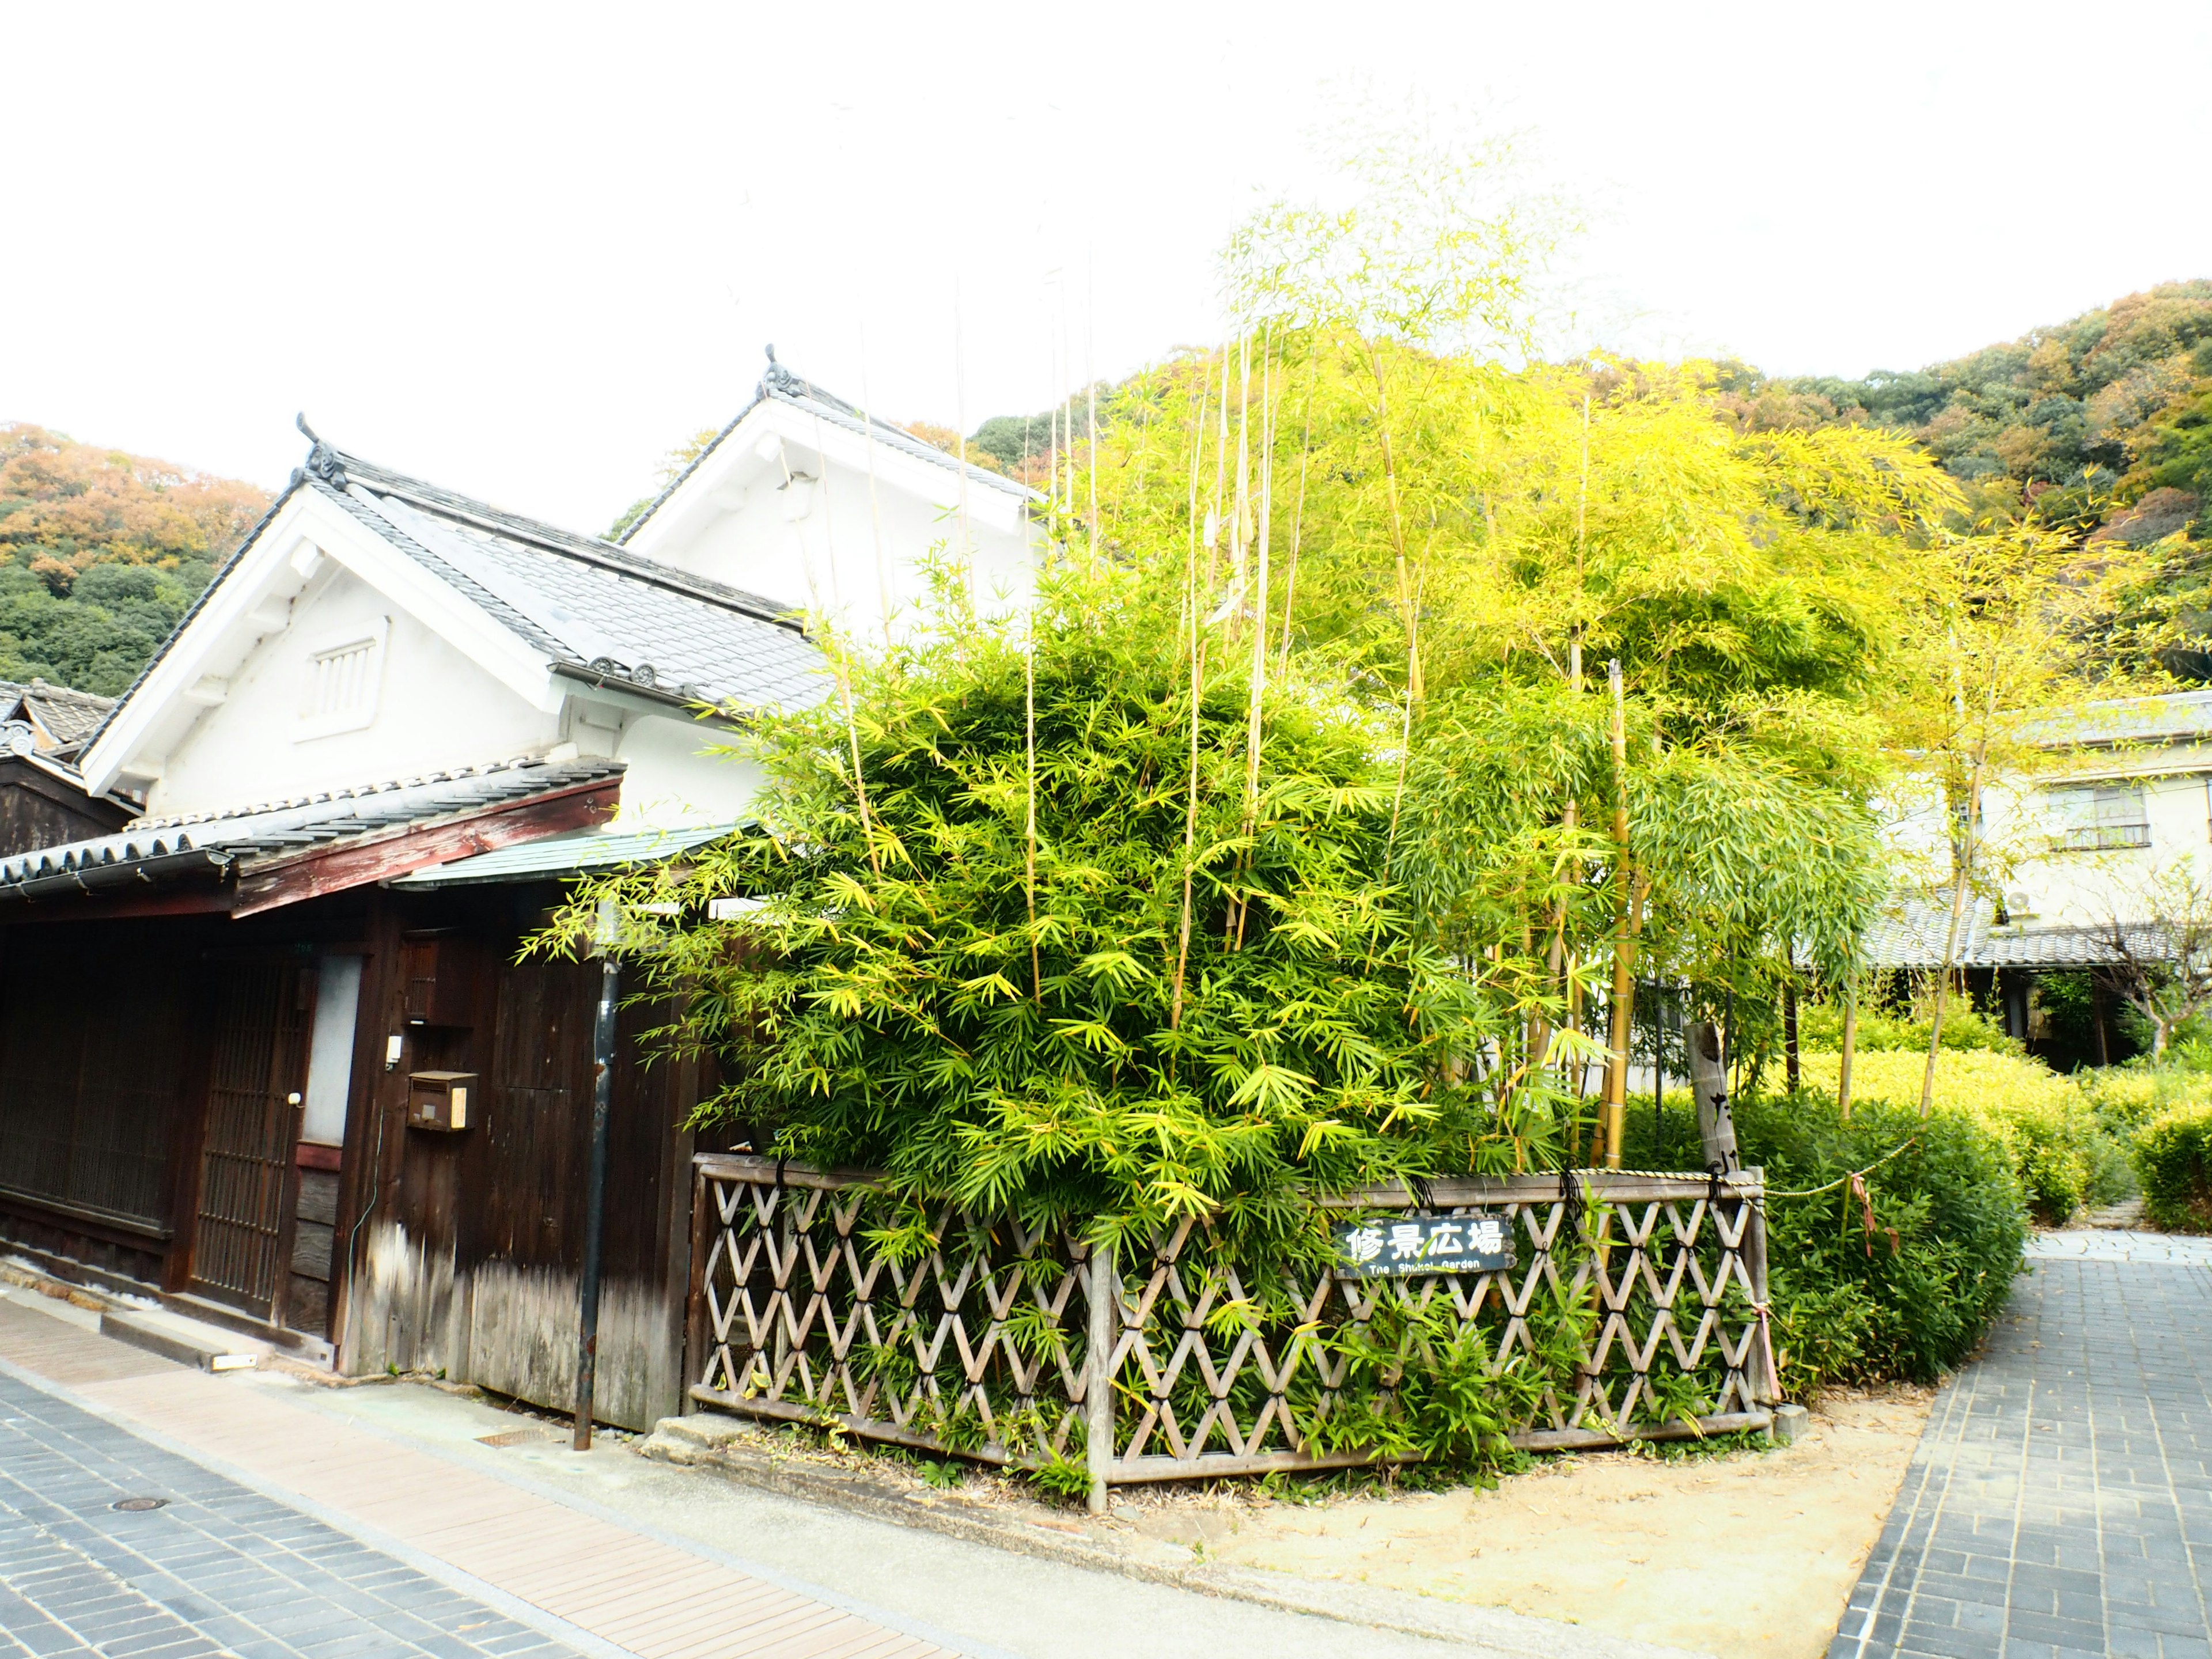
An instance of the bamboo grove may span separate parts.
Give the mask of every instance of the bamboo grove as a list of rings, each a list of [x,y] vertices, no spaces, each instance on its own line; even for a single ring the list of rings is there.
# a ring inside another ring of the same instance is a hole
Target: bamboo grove
[[[659,1038],[714,1054],[726,1086],[704,1110],[781,1156],[885,1170],[910,1197],[1090,1223],[1109,1238],[1194,1214],[1248,1259],[1323,1249],[1307,1199],[1388,1176],[1524,1170],[1618,1158],[1637,986],[1661,983],[1753,1035],[1784,984],[1847,988],[1898,866],[1875,807],[1921,776],[1955,814],[1991,759],[1995,714],[2076,694],[2097,672],[2076,648],[2079,615],[2123,572],[2061,568],[2030,528],[1970,524],[1954,486],[1909,439],[1865,426],[1759,430],[1732,413],[1707,365],[1531,359],[1528,295],[1544,230],[1524,204],[1481,207],[1478,163],[1379,173],[1355,210],[1268,209],[1232,240],[1225,264],[1232,337],[1067,401],[1042,475],[1036,580],[1019,593],[978,593],[951,532],[927,605],[876,641],[829,640],[838,690],[812,709],[756,716],[742,750],[765,774],[757,829],[665,866],[587,883],[546,947],[575,944],[601,897],[628,907],[624,952],[684,1013]],[[1982,878],[1953,836],[1944,892]],[[710,921],[708,902],[736,895],[759,907]]]

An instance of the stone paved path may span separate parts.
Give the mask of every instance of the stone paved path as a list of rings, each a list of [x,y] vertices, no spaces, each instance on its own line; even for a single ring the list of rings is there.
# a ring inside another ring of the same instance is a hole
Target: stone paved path
[[[2032,1267],[1984,1352],[1942,1392],[1883,1534],[1872,1553],[1830,1651],[1830,1659],[1944,1656],[1948,1659],[2212,1658],[2212,1275],[2203,1244],[2145,1235],[2106,1234],[2093,1241],[2060,1233],[2039,1239]]]
[[[240,1659],[331,1659],[370,1653],[412,1659],[547,1659],[574,1651],[325,1525],[17,1381],[0,1376],[0,1655],[131,1655],[155,1659],[234,1654]],[[117,1511],[117,1502],[148,1497],[167,1500],[151,1511]]]
[[[0,1438],[0,1474],[12,1449],[33,1466],[23,1480],[0,1483],[0,1587],[30,1602],[40,1572],[76,1573],[118,1620],[164,1610],[179,1626],[86,1641],[40,1634],[37,1653],[95,1651],[115,1659],[184,1659],[217,1650],[247,1659],[352,1659],[355,1655],[447,1659],[567,1651],[643,1659],[954,1659],[950,1648],[579,1510],[83,1331],[52,1316],[0,1299],[0,1419],[45,1422],[29,1403],[43,1399],[70,1423],[86,1479],[153,1483],[149,1495],[191,1498],[151,1515],[201,1520],[224,1513],[194,1496],[204,1490],[265,1520],[269,1536],[240,1536],[234,1553],[280,1565],[306,1537],[356,1563],[364,1582],[281,1586],[258,1581],[205,1596],[191,1551],[173,1563],[111,1550],[104,1587],[82,1573],[101,1540],[88,1529],[23,1534],[20,1583],[8,1505],[46,1498],[49,1468],[36,1461],[46,1448],[35,1427],[17,1443]],[[377,1576],[393,1564],[409,1565],[453,1618],[437,1631],[379,1625],[387,1610]],[[252,1610],[250,1639],[195,1646],[192,1627]],[[90,1486],[76,1519],[109,1528],[149,1520],[109,1510]],[[502,1608],[517,1624],[466,1634],[459,1627]],[[9,1605],[0,1601],[0,1632],[16,1636]],[[77,1547],[80,1561],[52,1555],[54,1542]],[[219,1581],[237,1563],[213,1560]],[[155,1526],[125,1537],[160,1537]]]

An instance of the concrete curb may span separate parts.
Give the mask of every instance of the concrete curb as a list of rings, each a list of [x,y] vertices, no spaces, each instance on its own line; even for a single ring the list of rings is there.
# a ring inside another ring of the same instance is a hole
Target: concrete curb
[[[113,1309],[103,1310],[99,1322],[100,1335],[187,1366],[210,1371],[253,1368],[264,1357],[253,1346],[227,1340],[228,1334],[207,1328],[190,1328],[185,1321],[158,1322]]]
[[[1683,1659],[1692,1651],[1600,1634],[1558,1621],[1364,1585],[1304,1578],[1266,1570],[1171,1559],[1176,1547],[1145,1542],[1160,1553],[1148,1556],[1071,1520],[1061,1528],[1030,1522],[956,1495],[919,1492],[891,1480],[772,1456],[737,1443],[734,1420],[703,1415],[663,1419],[636,1450],[650,1459],[709,1471],[758,1490],[1056,1562],[1338,1622],[1468,1645],[1514,1659]]]

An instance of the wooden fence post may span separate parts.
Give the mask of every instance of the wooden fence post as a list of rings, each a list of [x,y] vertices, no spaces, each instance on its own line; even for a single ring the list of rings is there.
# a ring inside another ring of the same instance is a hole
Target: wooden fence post
[[[679,1399],[679,1411],[688,1413],[691,1408],[690,1385],[708,1383],[706,1365],[708,1322],[706,1292],[706,1268],[711,1251],[712,1225],[719,1221],[719,1206],[705,1170],[695,1164],[691,1212],[691,1234],[683,1368],[683,1386]]]
[[[1736,1173],[1742,1168],[1729,1104],[1728,1080],[1719,1032],[1710,1021],[1691,1024],[1686,1031],[1689,1066],[1697,1107],[1702,1149],[1706,1169],[1727,1175]]]
[[[1102,1242],[1092,1245],[1089,1278],[1088,1336],[1085,1364],[1086,1462],[1090,1481],[1087,1507],[1091,1515],[1103,1515],[1107,1507],[1108,1470],[1114,1455],[1115,1414],[1112,1393],[1114,1351],[1117,1344],[1120,1326],[1119,1285],[1114,1245]]]
[[[1759,1378],[1754,1389],[1755,1403],[1772,1407],[1781,1403],[1782,1394],[1773,1354],[1771,1323],[1768,1316],[1768,1255],[1765,1203],[1747,1196],[1743,1200],[1747,1214],[1742,1244],[1743,1257],[1757,1317],[1757,1346],[1753,1353]]]

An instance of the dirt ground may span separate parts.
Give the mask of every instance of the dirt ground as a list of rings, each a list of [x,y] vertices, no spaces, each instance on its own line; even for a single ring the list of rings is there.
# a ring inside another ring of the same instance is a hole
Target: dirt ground
[[[1811,1659],[1823,1653],[1895,1495],[1933,1397],[1929,1390],[1900,1389],[1829,1401],[1814,1412],[1810,1431],[1790,1448],[1668,1462],[1618,1452],[1552,1460],[1488,1492],[1470,1490],[1310,1503],[1224,1500],[1212,1511],[1187,1503],[1116,1508],[1117,1516],[1155,1539],[1197,1545],[1207,1559],[1374,1584],[1578,1623],[1620,1636],[1717,1653],[1728,1658]]]

